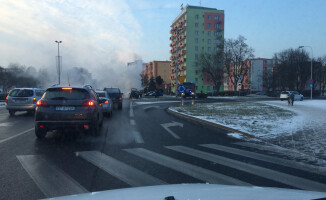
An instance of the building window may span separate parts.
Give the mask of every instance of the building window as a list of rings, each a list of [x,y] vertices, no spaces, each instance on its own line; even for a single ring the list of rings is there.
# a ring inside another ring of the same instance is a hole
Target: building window
[[[213,86],[213,89],[216,90],[216,86]]]
[[[198,70],[195,70],[195,74],[198,75]]]
[[[195,27],[198,27],[198,23],[195,23]]]
[[[207,33],[209,37],[211,34],[211,32],[209,31]]]
[[[202,26],[204,26],[204,23],[202,23]]]
[[[195,43],[198,43],[198,38],[195,38]]]
[[[207,18],[209,19],[207,20],[211,20],[211,16],[209,14]]]
[[[198,51],[198,46],[195,46],[195,51]]]
[[[198,83],[198,78],[195,78],[195,83]]]
[[[195,66],[198,67],[198,62],[197,63],[196,61]]]
[[[215,46],[214,51],[217,52],[218,50],[217,46],[216,48]]]
[[[204,47],[202,47],[202,50],[204,50]]]
[[[207,86],[207,90],[210,90],[210,86]]]
[[[219,24],[214,24],[214,28],[218,29],[219,28]]]
[[[195,54],[195,60],[199,59],[198,58],[198,54]]]
[[[214,32],[214,36],[219,36],[219,33],[218,32]]]
[[[209,45],[211,43],[211,39],[210,39],[207,40]]]
[[[211,51],[211,47],[208,47],[208,51]]]
[[[214,44],[217,44],[218,42],[218,40],[214,40]]]
[[[207,27],[210,28],[211,26],[210,22],[209,24],[208,22]]]
[[[199,32],[197,31],[195,31],[195,35],[197,35],[198,37]]]
[[[215,21],[216,20],[219,20],[219,16],[214,16]]]
[[[196,17],[194,18],[199,19],[199,15],[198,14],[194,16]]]

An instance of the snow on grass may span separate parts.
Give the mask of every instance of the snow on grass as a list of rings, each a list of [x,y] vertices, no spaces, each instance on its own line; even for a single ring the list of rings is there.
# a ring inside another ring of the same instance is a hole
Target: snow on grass
[[[294,112],[283,109],[276,106],[269,105],[253,102],[223,102],[221,103],[208,103],[202,104],[188,105],[181,107],[175,107],[170,109],[176,110],[175,111],[190,115],[197,118],[205,120],[222,125],[251,134],[257,137],[266,139],[267,138],[274,138],[287,131],[288,131],[289,127],[293,122],[292,119],[297,116],[295,112]]]
[[[242,139],[243,137],[241,134],[237,133],[229,133],[226,135],[233,137],[233,138]]]

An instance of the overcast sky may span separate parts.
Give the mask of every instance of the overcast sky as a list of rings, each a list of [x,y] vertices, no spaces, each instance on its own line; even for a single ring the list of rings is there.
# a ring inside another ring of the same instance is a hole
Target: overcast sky
[[[169,51],[169,34],[171,22],[180,12],[180,3],[199,6],[200,1],[185,1],[173,0],[165,1],[143,0],[107,0],[103,1],[91,0],[60,0],[56,1],[42,0],[14,1],[0,0],[0,66],[7,66],[12,62],[17,62],[28,66],[32,65],[38,68],[44,66],[54,66],[57,52],[57,45],[54,41],[59,39],[63,42],[60,46],[60,53],[63,57],[63,66],[73,66],[83,67],[93,70],[102,69],[106,66],[120,68],[136,58],[141,58],[146,62],[153,60],[168,60],[170,56]],[[202,0],[201,5],[225,10],[225,38],[234,38],[241,34],[246,37],[248,42],[255,50],[255,56],[271,58],[275,52],[288,48],[295,48],[301,45],[309,45],[313,47],[315,57],[326,55],[326,0],[321,0]]]

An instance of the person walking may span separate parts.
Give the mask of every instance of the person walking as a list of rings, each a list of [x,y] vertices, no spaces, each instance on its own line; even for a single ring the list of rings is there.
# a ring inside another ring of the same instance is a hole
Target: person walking
[[[290,94],[288,97],[288,105],[292,105],[293,107],[294,99],[294,95],[295,94],[291,93]]]

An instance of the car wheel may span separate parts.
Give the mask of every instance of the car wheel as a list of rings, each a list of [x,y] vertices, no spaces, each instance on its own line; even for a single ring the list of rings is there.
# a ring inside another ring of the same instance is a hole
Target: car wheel
[[[112,117],[113,113],[111,109],[109,116]]]
[[[35,127],[35,134],[38,139],[42,139],[45,138],[45,137],[47,133],[47,131],[46,130]]]
[[[280,100],[283,101],[283,99]]]
[[[9,112],[10,116],[14,116],[15,115],[15,111],[9,110]]]

